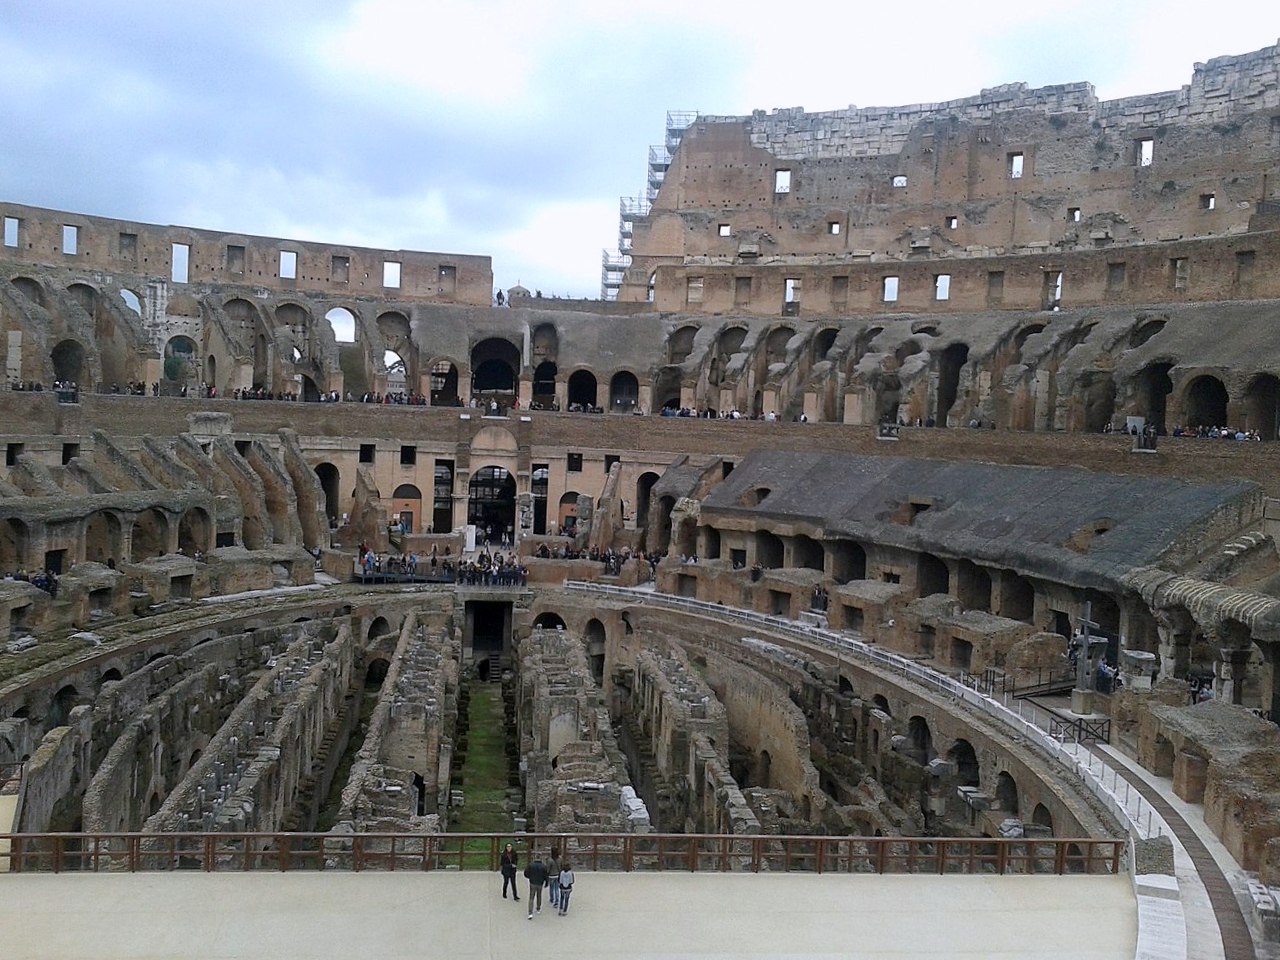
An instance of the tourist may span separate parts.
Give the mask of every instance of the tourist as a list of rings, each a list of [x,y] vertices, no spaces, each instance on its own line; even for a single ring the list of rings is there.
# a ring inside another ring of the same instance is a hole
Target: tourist
[[[574,876],[570,862],[566,859],[561,865],[561,871],[559,877],[559,915],[564,917],[567,913],[574,880]]]
[[[503,879],[502,895],[505,900],[509,884],[512,892],[513,899],[519,903],[518,888],[516,879],[518,863],[518,854],[514,849],[512,844],[508,843],[501,854],[500,868]]]
[[[560,879],[561,866],[559,858],[559,848],[552,846],[550,853],[550,858],[547,868],[549,901],[552,908],[558,908],[560,899]]]
[[[535,852],[531,861],[525,869],[523,874],[529,883],[529,892],[528,919],[532,921],[535,910],[540,913],[542,902],[542,890],[548,879],[548,869],[539,856]]]

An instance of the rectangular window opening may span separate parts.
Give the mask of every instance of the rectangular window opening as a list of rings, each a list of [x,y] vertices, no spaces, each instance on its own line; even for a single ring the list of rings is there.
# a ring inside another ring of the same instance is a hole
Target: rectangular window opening
[[[947,230],[954,230],[958,228],[958,216],[947,216],[945,222]]]
[[[1145,167],[1152,165],[1154,158],[1154,138],[1141,138],[1135,142],[1135,161],[1138,166]]]
[[[779,169],[775,171],[775,185],[774,190],[775,194],[783,194],[791,192],[791,169]]]
[[[133,233],[127,233],[123,232],[118,234],[118,245],[119,257],[124,260],[131,261],[136,261],[137,257],[137,235]]]
[[[64,466],[70,463],[72,459],[78,457],[80,453],[80,443],[63,443],[62,448],[61,462]]]
[[[1205,193],[1200,195],[1200,208],[1209,211],[1216,209],[1216,195],[1213,193]]]
[[[783,315],[790,316],[795,316],[799,314],[802,289],[802,278],[789,277],[784,279],[784,294]]]
[[[583,468],[583,455],[580,453],[566,453],[566,472],[582,472]]]
[[[1189,263],[1186,257],[1181,258],[1171,258],[1170,263],[1171,288],[1176,291],[1185,291],[1189,284]]]
[[[7,444],[6,451],[6,466],[11,467],[16,466],[19,458],[23,453],[25,444],[12,442]]]
[[[285,251],[281,250],[279,254],[279,277],[282,279],[296,279],[297,271],[297,253],[293,251]]]
[[[240,245],[228,245],[226,249],[226,268],[228,273],[241,275],[245,272],[246,250],[244,246]]]
[[[686,287],[686,304],[699,304],[703,302],[704,282],[704,278],[700,276],[687,278]]]
[[[452,296],[456,293],[457,285],[457,268],[453,265],[441,265],[438,270],[439,293],[442,295]]]
[[[1002,302],[1004,289],[1004,271],[989,271],[987,278],[987,299],[989,304],[998,304]]]
[[[337,283],[349,283],[350,271],[350,258],[346,256],[333,256],[331,259],[331,281]]]
[[[371,464],[375,462],[376,444],[361,444],[359,448],[359,463],[364,464]]]
[[[748,276],[743,277],[735,277],[734,296],[735,306],[748,306],[751,300],[752,279]]]
[[[843,308],[847,306],[848,299],[849,277],[844,275],[832,277],[831,293],[832,305],[835,308]]]
[[[1007,155],[1008,165],[1008,171],[1010,179],[1021,179],[1024,171],[1024,162],[1025,158],[1023,152],[1012,152]]]
[[[171,282],[187,284],[189,277],[190,244],[173,243],[171,249]]]
[[[1250,250],[1248,251],[1238,251],[1235,256],[1236,260],[1236,277],[1237,283],[1247,283],[1252,281],[1255,265],[1255,251]]]
[[[3,220],[3,243],[5,247],[9,247],[16,248],[19,244],[19,226],[20,222],[18,218],[9,216],[5,216]]]
[[[383,266],[383,287],[391,289],[398,289],[401,285],[401,270],[402,266],[401,262],[393,261],[384,261]]]
[[[412,466],[416,465],[417,453],[417,447],[413,445],[402,445],[400,449],[400,466]]]
[[[940,301],[945,301],[949,300],[951,277],[949,274],[940,274],[935,277],[935,300]]]
[[[718,235],[721,237],[730,237],[732,232],[730,224],[724,223],[720,223],[718,226]]]
[[[608,474],[612,468],[614,464],[619,463],[621,459],[620,455],[606,455],[604,459],[604,465],[605,473]]]
[[[833,236],[841,234],[841,223],[838,221],[828,221],[828,233]]]
[[[904,175],[896,175],[892,177],[891,184],[893,188],[905,188],[907,185],[907,177]]]
[[[1063,273],[1059,270],[1045,270],[1043,277],[1043,285],[1042,308],[1046,310],[1057,311],[1061,308],[1063,285]]]
[[[895,276],[887,276],[883,278],[882,291],[882,301],[887,303],[892,302],[897,302],[899,294],[899,277]]]
[[[1067,217],[1068,221],[1077,223],[1081,221],[1082,217],[1081,207],[1069,207],[1067,213]]]
[[[79,227],[72,225],[63,225],[62,230],[62,250],[65,255],[76,255],[78,251],[78,237]]]
[[[1107,281],[1107,290],[1110,292],[1117,292],[1125,288],[1127,280],[1127,268],[1125,262],[1114,262],[1108,264]]]

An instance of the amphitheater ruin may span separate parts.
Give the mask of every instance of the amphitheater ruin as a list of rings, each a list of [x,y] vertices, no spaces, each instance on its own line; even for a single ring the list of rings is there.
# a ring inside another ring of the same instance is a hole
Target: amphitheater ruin
[[[1280,956],[1280,345],[1267,333],[1280,297],[1280,47],[1198,63],[1187,86],[1163,94],[1100,102],[1089,84],[1001,86],[955,102],[809,113],[797,108],[737,117],[674,113],[648,159],[649,195],[621,200],[620,251],[605,254],[600,300],[546,300],[517,287],[494,301],[490,258],[321,244],[126,221],[2,202],[0,443],[0,868],[3,872],[493,868],[500,837],[564,845],[585,869],[891,873],[1079,873],[1129,876],[1136,920],[1117,957]]]

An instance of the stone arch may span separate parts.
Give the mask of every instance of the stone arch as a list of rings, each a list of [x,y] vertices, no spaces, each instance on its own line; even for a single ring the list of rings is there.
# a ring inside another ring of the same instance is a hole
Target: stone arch
[[[1141,321],[1136,324],[1130,334],[1129,343],[1129,349],[1135,349],[1145,344],[1164,329],[1167,321],[1163,318]]]
[[[43,307],[46,306],[45,295],[43,287],[38,281],[30,277],[20,276],[11,279],[10,283],[28,300],[35,304]]]
[[[908,723],[908,737],[912,756],[923,765],[927,764],[936,757],[931,730],[926,718],[917,714],[910,717]]]
[[[358,338],[358,329],[356,315],[348,308],[341,306],[335,306],[327,311],[324,316],[336,343],[341,344],[351,344],[356,342]]]
[[[1001,771],[996,777],[995,803],[996,809],[1015,816],[1019,814],[1019,790],[1016,781],[1012,775],[1006,771]]]
[[[937,594],[946,594],[950,592],[950,572],[946,563],[935,555],[928,553],[922,553],[918,555],[917,572],[918,596],[925,597]]]
[[[1037,803],[1033,810],[1032,817],[1032,823],[1037,826],[1047,829],[1051,837],[1053,834],[1053,820],[1051,812],[1043,803]]]
[[[887,716],[892,718],[892,712],[886,696],[882,694],[875,694],[872,699],[872,703],[874,708],[879,710]]]
[[[419,387],[419,357],[417,347],[412,338],[410,320],[400,311],[387,311],[377,316],[376,325],[382,337],[384,346],[383,364],[387,371],[387,391],[394,393],[416,393]]]
[[[545,611],[537,616],[533,622],[533,627],[548,630],[564,630],[567,626],[566,622],[563,617],[557,613],[549,611]]]
[[[555,363],[558,359],[558,332],[556,326],[552,323],[548,322],[540,324],[533,329],[531,336],[531,363],[550,362]]]
[[[457,367],[447,359],[438,359],[431,365],[430,384],[430,401],[432,406],[453,406],[459,403],[458,387],[459,379]]]
[[[489,396],[506,405],[514,398],[518,374],[522,366],[520,351],[514,344],[504,338],[492,337],[478,342],[471,350],[472,386],[473,394]]]
[[[164,555],[168,549],[169,521],[167,515],[158,508],[153,507],[143,511],[134,518],[131,530],[131,562],[137,563],[147,559]]]
[[[947,752],[947,757],[956,767],[958,784],[962,786],[980,787],[980,766],[974,748],[968,740],[962,739],[957,739]]]
[[[1184,421],[1188,427],[1207,427],[1227,425],[1227,411],[1229,399],[1225,385],[1215,376],[1206,374],[1197,377],[1190,381],[1184,393]]]
[[[118,515],[109,510],[96,511],[85,518],[83,540],[86,561],[106,564],[113,567],[121,560],[122,524]]]
[[[96,312],[98,292],[95,288],[83,282],[74,282],[67,286],[67,291],[71,296],[90,317],[94,316]]]
[[[569,491],[561,496],[558,506],[557,519],[557,530],[565,528],[569,536],[573,536],[576,531],[578,501],[579,493],[575,491]]]
[[[65,339],[55,345],[50,354],[54,379],[63,382],[74,382],[82,388],[87,384],[86,351],[82,344],[73,339]]]
[[[16,518],[8,518],[0,523],[0,575],[25,569],[29,566],[28,556],[30,548],[30,529],[23,520]]]
[[[824,571],[825,559],[822,543],[806,535],[796,535],[793,540],[793,567]]]
[[[639,476],[636,483],[636,527],[641,533],[642,539],[647,528],[651,503],[651,495],[653,487],[660,479],[658,474],[652,471],[646,471]]]
[[[125,307],[136,315],[141,317],[142,311],[142,300],[136,292],[128,288],[121,288],[119,292]]]
[[[858,542],[851,540],[836,540],[833,546],[833,555],[832,574],[834,580],[838,585],[866,578],[867,558],[865,548]]]
[[[555,400],[558,370],[556,363],[551,360],[544,360],[536,366],[533,373],[532,394],[532,400],[544,406],[549,406]]]
[[[1047,324],[1037,321],[1028,324],[1020,328],[1015,335],[1014,340],[1014,350],[1016,354],[1020,356],[1027,340],[1034,335],[1043,332],[1046,328]]]
[[[73,708],[77,705],[79,698],[78,689],[73,685],[69,684],[63,686],[57,691],[52,699],[46,719],[46,730],[65,725]]]
[[[795,330],[791,326],[781,325],[771,330],[766,339],[764,354],[766,366],[786,361],[788,343],[795,334]]]
[[[1245,389],[1244,400],[1246,421],[1245,427],[1256,432],[1263,440],[1276,440],[1280,434],[1280,379],[1269,373],[1260,373],[1250,379]]]
[[[405,531],[411,534],[419,533],[425,527],[425,518],[423,512],[423,498],[420,488],[410,482],[397,485],[392,494],[391,515],[392,522],[399,522]]]
[[[1166,422],[1168,398],[1174,388],[1170,374],[1174,364],[1167,362],[1157,362],[1145,366],[1139,370],[1134,379],[1138,413],[1145,418],[1146,422],[1162,434],[1166,431]]]
[[[388,635],[392,633],[392,628],[390,623],[386,617],[378,616],[371,621],[368,632],[366,636],[368,640],[373,640]]]
[[[611,412],[629,413],[637,406],[639,398],[639,383],[635,375],[629,371],[616,372],[610,382],[610,408]]]
[[[470,480],[468,492],[468,522],[477,525],[478,537],[483,537],[488,530],[495,542],[506,532],[514,533],[516,488],[515,476],[502,466],[488,465],[474,472]]]
[[[192,386],[198,381],[200,373],[198,356],[199,348],[193,339],[184,335],[177,335],[166,341],[163,349],[162,378],[163,382],[180,386]]]
[[[595,408],[598,390],[596,377],[588,370],[580,369],[573,372],[568,379],[568,403],[572,406],[580,406],[586,408]]]
[[[670,335],[668,342],[668,364],[675,365],[683,364],[693,352],[695,339],[699,329],[691,324],[679,328]]]
[[[112,667],[105,671],[99,678],[99,687],[109,682],[119,682],[122,678],[122,673],[118,668]]]
[[[330,522],[331,526],[336,526],[340,516],[340,499],[341,481],[339,468],[328,462],[323,462],[315,466],[314,471],[320,483],[324,495],[326,515]]]
[[[755,534],[755,549],[756,563],[767,569],[781,568],[783,564],[784,554],[783,544],[780,538],[771,532],[764,530],[758,530]]]
[[[1000,615],[1006,618],[1031,623],[1034,617],[1035,592],[1032,583],[1026,578],[1012,571],[1005,571],[1001,577],[1000,588]]]
[[[1077,381],[1077,389],[1082,405],[1083,429],[1087,432],[1100,433],[1114,419],[1117,390],[1113,375],[1108,371],[1087,371],[1081,375]]]
[[[681,390],[682,376],[679,367],[667,367],[661,371],[655,380],[653,388],[653,409],[658,410],[665,409],[678,410],[681,406]]]
[[[817,331],[812,338],[810,358],[811,363],[821,362],[826,359],[833,348],[839,332],[838,328],[828,327]]]
[[[960,376],[969,354],[969,345],[960,342],[951,344],[941,352],[937,360],[938,378],[937,411],[936,421],[939,426],[947,426],[948,417],[958,398]]]
[[[376,657],[368,662],[365,671],[364,686],[366,690],[377,689],[381,687],[389,672],[391,665],[390,661],[384,657]],[[391,632],[389,624],[379,618],[388,628],[380,633],[375,633],[371,624],[370,638],[385,636]],[[373,622],[376,626],[378,621]]]
[[[212,532],[212,521],[207,511],[200,507],[192,507],[185,511],[179,519],[178,532],[178,550],[184,554],[193,555],[198,551],[203,553],[211,547],[213,539]]]

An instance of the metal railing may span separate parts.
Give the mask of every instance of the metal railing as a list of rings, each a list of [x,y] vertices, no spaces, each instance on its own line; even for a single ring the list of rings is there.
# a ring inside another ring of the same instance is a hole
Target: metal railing
[[[1016,839],[647,834],[501,834],[160,833],[53,834],[0,834],[0,844],[8,842],[9,872],[126,872],[361,871],[496,870],[503,844],[518,844],[523,862],[529,849],[545,853],[556,845],[562,858],[583,871],[776,872],[916,874],[1118,874],[1127,842],[1113,839]]]
[[[1055,738],[1041,725],[1036,709],[1024,700],[1014,700],[1015,708],[936,671],[843,633],[777,616],[666,594],[581,581],[565,581],[566,591],[613,595],[639,605],[652,604],[692,611],[722,620],[729,619],[796,637],[807,642],[818,642],[835,647],[843,654],[851,654],[881,669],[905,676],[924,686],[987,715],[1030,742],[1065,768],[1128,830],[1132,839],[1145,839],[1169,833],[1163,818],[1120,773],[1080,744]]]

